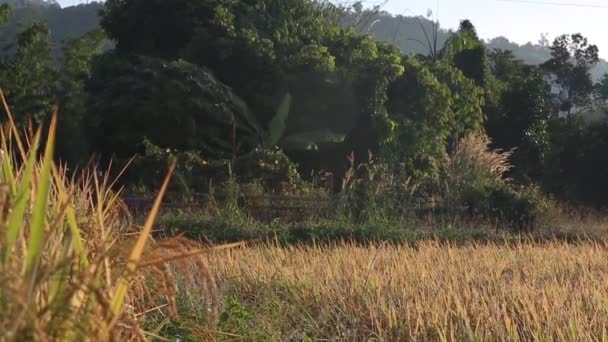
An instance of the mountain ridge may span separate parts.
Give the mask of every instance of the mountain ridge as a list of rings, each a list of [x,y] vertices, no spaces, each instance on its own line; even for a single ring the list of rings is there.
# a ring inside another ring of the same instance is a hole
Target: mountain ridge
[[[0,5],[7,4],[16,9],[26,8],[30,7],[35,8],[41,8],[54,7],[61,8],[60,4],[54,0],[0,0]]]
[[[343,25],[354,28],[360,32],[372,35],[375,39],[393,44],[399,47],[403,53],[429,55],[429,48],[441,49],[453,31],[439,27],[436,31],[432,21],[422,16],[407,16],[397,15],[384,11],[372,11],[354,12],[350,11],[343,19]],[[514,56],[528,64],[537,65],[549,60],[551,56],[547,42],[543,45],[530,43],[518,44],[502,36],[483,41],[489,49],[500,49],[513,51]],[[608,72],[608,62],[601,58],[599,63],[591,69],[592,78],[596,83]],[[436,48],[432,46],[435,37],[437,42]],[[432,41],[430,46],[428,44],[428,40]]]
[[[0,47],[4,44],[12,42],[17,33],[21,31],[28,23],[32,23],[38,21],[46,22],[50,30],[50,40],[54,47],[54,52],[57,57],[60,53],[64,42],[70,39],[77,38],[89,31],[99,27],[99,18],[98,13],[104,5],[98,2],[92,2],[87,4],[81,4],[62,8],[58,5],[36,6],[36,4],[23,7],[16,7],[7,25],[0,30]],[[45,2],[42,0],[32,0],[35,2]],[[7,0],[0,0],[6,4]]]

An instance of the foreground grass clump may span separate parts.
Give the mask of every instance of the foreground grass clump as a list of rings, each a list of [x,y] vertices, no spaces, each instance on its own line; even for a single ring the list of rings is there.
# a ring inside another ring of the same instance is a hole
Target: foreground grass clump
[[[492,244],[458,247],[425,241],[414,247],[383,245],[360,247],[352,245],[335,245],[331,247],[282,247],[263,245],[231,251],[227,254],[211,258],[210,267],[216,274],[220,289],[229,300],[219,323],[228,332],[274,341],[293,340],[377,340],[384,341],[417,340],[605,340],[608,336],[608,266],[605,261],[608,257],[608,245],[596,243],[569,244],[558,242],[541,244],[521,243],[509,246]]]
[[[178,319],[177,307],[178,289],[189,291],[203,309],[199,319],[203,324],[215,322],[220,304],[217,288],[202,255],[213,250],[179,237],[164,241],[154,241],[150,239],[153,224],[175,165],[170,170],[142,227],[129,224],[128,215],[120,199],[121,192],[113,190],[114,182],[107,178],[99,178],[96,172],[82,171],[81,177],[69,177],[66,169],[53,163],[57,115],[53,115],[45,141],[41,128],[27,135],[20,133],[0,92],[10,122],[0,129],[0,341],[68,341],[145,340],[158,334],[169,321]]]

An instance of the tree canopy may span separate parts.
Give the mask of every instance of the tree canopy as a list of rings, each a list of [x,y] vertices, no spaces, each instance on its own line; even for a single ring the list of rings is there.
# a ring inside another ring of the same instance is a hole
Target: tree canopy
[[[599,62],[597,45],[589,44],[587,39],[580,34],[573,34],[571,35],[563,35],[556,38],[551,48],[551,59],[543,64],[543,68],[552,76],[554,85],[558,87],[559,92],[558,97],[560,104],[560,109],[570,114],[575,107],[581,107],[588,103],[589,97],[593,90],[593,83],[589,69]]]
[[[601,201],[583,195],[592,185],[604,186],[589,165],[603,147],[604,121],[591,125],[575,115],[583,108],[606,111],[608,76],[593,84],[592,70],[600,63],[597,47],[580,34],[562,35],[550,45],[546,38],[536,45],[517,46],[502,37],[487,42],[480,39],[472,22],[464,18],[456,31],[443,30],[438,23],[421,17],[410,18],[356,6],[350,8],[319,0],[109,0],[101,4],[62,9],[49,7],[27,17],[25,8],[0,7],[0,21],[6,48],[0,62],[2,86],[20,123],[44,120],[56,103],[61,107],[59,149],[61,158],[78,166],[92,152],[106,159],[148,155],[150,151],[193,156],[196,162],[248,160],[273,148],[282,148],[304,175],[328,169],[339,175],[346,170],[345,155],[362,160],[371,155],[383,166],[419,180],[438,176],[459,144],[473,135],[491,143],[491,147],[514,152],[511,158],[514,168],[507,174],[519,184],[539,184],[554,194],[589,201]],[[70,23],[78,12],[84,18],[71,34],[56,29],[65,15]],[[80,31],[90,24],[91,8],[103,8],[98,19],[102,28]],[[585,148],[566,147],[565,143],[586,144]],[[520,59],[524,50],[531,56],[525,60]],[[15,18],[29,18],[16,26]],[[597,138],[596,143],[586,139],[586,134]],[[588,182],[575,179],[589,175]],[[294,165],[284,168],[293,173]]]

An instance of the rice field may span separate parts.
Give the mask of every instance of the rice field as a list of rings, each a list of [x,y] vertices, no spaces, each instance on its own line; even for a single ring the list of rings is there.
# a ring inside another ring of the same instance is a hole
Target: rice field
[[[209,257],[210,267],[225,298],[225,310],[220,324],[225,330],[255,339],[278,341],[294,340],[387,341],[417,340],[464,341],[531,340],[544,341],[563,340],[608,341],[608,246],[596,243],[567,244],[559,242],[536,244],[522,242],[511,245],[472,245],[461,247],[425,242],[413,247],[386,245],[366,247],[344,244],[327,247],[283,247],[261,245],[226,251]]]

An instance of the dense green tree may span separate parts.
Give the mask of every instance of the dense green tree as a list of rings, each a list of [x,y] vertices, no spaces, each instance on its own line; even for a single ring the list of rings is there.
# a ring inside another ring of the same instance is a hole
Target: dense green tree
[[[489,67],[491,75],[497,80],[505,84],[519,77],[525,77],[531,68],[528,66],[521,60],[517,58],[512,51],[508,50],[494,49],[489,54]]]
[[[147,1],[135,0],[109,0],[102,14],[102,24],[111,39],[117,41],[117,51],[162,57],[169,60],[180,58],[210,69],[219,80],[229,85],[247,102],[258,119],[265,125],[270,121],[283,96],[289,89],[290,74],[315,72],[320,73],[335,71],[332,54],[323,42],[324,35],[339,27],[331,15],[333,6],[321,2],[301,0],[250,0],[244,1],[222,0],[207,0],[203,1],[183,0],[174,1],[162,0]]]
[[[589,44],[588,39],[579,34],[573,34],[571,35],[563,35],[556,38],[551,47],[551,59],[543,64],[543,68],[552,76],[553,83],[559,90],[558,98],[561,110],[566,112],[570,115],[573,109],[586,106],[589,102],[589,98],[593,90],[593,83],[591,78],[590,69],[599,61],[597,45]]]
[[[335,79],[335,73],[341,66],[336,64],[336,52],[332,50],[333,35],[340,35],[341,29],[336,22],[336,10],[331,4],[319,1],[297,0],[250,0],[239,2],[232,10],[235,27],[223,34],[215,34],[212,27],[201,27],[189,46],[185,58],[190,61],[210,68],[219,79],[233,87],[234,91],[246,101],[262,124],[266,124],[272,117],[284,93],[289,92],[293,95],[295,103],[301,103],[306,94],[298,93],[299,89],[325,87],[328,79]],[[297,120],[311,113],[292,112],[289,117]],[[319,112],[319,106],[311,111]]]
[[[226,86],[213,77],[209,72],[198,66],[184,61],[169,62],[153,57],[117,54],[105,54],[96,58],[90,79],[87,84],[87,90],[96,96],[89,96],[87,123],[89,127],[88,136],[94,150],[109,156],[129,157],[138,152],[144,139],[161,148],[183,151],[199,151],[207,158],[229,158],[250,151],[261,143],[259,127],[244,103]]]
[[[480,87],[484,87],[486,82],[487,72],[486,49],[483,43],[478,36],[475,28],[469,20],[463,20],[460,24],[459,29],[447,40],[446,44],[441,53],[444,59],[448,59],[468,78],[474,80],[476,85]]]
[[[404,163],[407,171],[417,176],[431,168],[434,162],[442,158],[446,150],[446,145],[451,133],[452,128],[451,95],[449,87],[438,80],[428,67],[413,58],[405,57],[404,62],[407,71],[400,77],[389,85],[387,107],[390,119],[394,122],[396,134],[394,139],[385,144],[384,157],[398,163]]]
[[[386,44],[378,44],[369,38],[337,25],[340,10],[329,2],[300,0],[195,1],[179,0],[177,5],[170,1],[109,0],[103,14],[102,24],[117,43],[118,53],[138,53],[170,59],[179,58],[210,69],[217,78],[228,85],[248,104],[256,118],[264,128],[268,125],[284,95],[289,92],[293,97],[293,104],[289,114],[287,131],[292,134],[328,129],[350,135],[345,145],[366,151],[385,137],[368,138],[373,135],[370,130],[380,131],[387,127],[384,105],[388,82],[403,72],[399,50]],[[171,32],[156,33],[157,27],[142,30],[153,22],[161,27],[175,21],[173,27],[181,32],[177,41]],[[138,14],[145,10],[145,20]]]
[[[503,111],[502,115],[488,120],[488,127],[492,132],[497,145],[506,148],[517,148],[512,161],[516,166],[514,173],[529,180],[539,180],[542,175],[542,168],[546,150],[549,146],[548,125],[552,115],[549,99],[549,92],[541,74],[537,72],[529,77],[516,80],[502,95],[501,99]]]
[[[84,82],[87,77],[92,56],[103,51],[105,39],[103,32],[99,29],[90,32],[78,39],[71,39],[63,43],[63,55],[58,61],[53,55],[53,45],[51,41],[51,33],[47,24],[42,22],[35,22],[28,25],[14,37],[14,41],[6,42],[12,52],[4,56],[0,64],[0,78],[9,103],[19,123],[23,125],[30,120],[40,121],[51,113],[53,105],[58,104],[60,109],[59,122],[58,153],[62,159],[75,162],[88,157],[82,126],[82,118],[87,109],[85,105],[88,94],[84,89]],[[2,6],[1,22],[9,22],[12,26],[15,19],[8,7]],[[23,13],[28,8],[20,8],[15,14]],[[43,7],[42,12],[48,14],[51,9]]]
[[[439,82],[447,86],[450,91],[450,111],[451,131],[448,140],[448,145],[452,145],[459,141],[467,134],[473,132],[481,132],[484,128],[484,115],[483,111],[484,101],[484,90],[476,85],[474,80],[467,77],[458,67],[444,61],[431,64],[430,69]]]
[[[42,23],[34,23],[18,34],[16,41],[16,52],[14,56],[3,63],[2,78],[5,83],[4,87],[13,112],[19,122],[23,124],[29,119],[40,120],[49,114],[56,100],[55,93],[56,72],[52,65],[51,44],[49,40],[49,31],[48,26]]]
[[[591,123],[586,125],[583,131],[583,139],[582,144],[574,146],[579,146],[578,154],[580,158],[578,162],[566,165],[576,178],[567,179],[577,186],[577,196],[570,197],[598,207],[606,207],[608,203],[605,195],[608,190],[608,157],[608,126],[604,121]],[[555,144],[563,144],[564,141],[561,142]]]
[[[84,124],[83,120],[87,111],[87,98],[92,95],[85,90],[85,82],[90,78],[90,67],[92,59],[103,52],[107,39],[102,29],[96,29],[85,34],[79,38],[70,40],[64,43],[61,64],[60,82],[58,92],[60,111],[58,130],[59,129],[57,149],[62,158],[72,163],[76,163],[87,158],[89,152],[87,148]],[[78,144],[73,143],[78,140]]]
[[[231,30],[234,18],[230,9],[236,2],[232,0],[211,0],[203,1],[181,0],[108,0],[100,13],[102,26],[110,38],[117,42],[116,49],[121,52],[135,53],[172,59],[177,58],[190,42],[197,31],[201,29],[201,24],[210,29],[209,34],[226,36],[226,31]]]
[[[488,84],[488,91],[492,93],[485,108],[487,119],[485,126],[488,134],[492,139],[494,147],[506,150],[516,149],[512,161],[515,166],[512,173],[520,180],[533,181],[540,181],[542,175],[544,158],[550,142],[548,126],[553,114],[551,103],[550,89],[544,78],[544,74],[538,67],[526,65],[514,57],[510,51],[495,50],[490,55],[490,69],[492,73],[492,77]]]
[[[594,104],[600,108],[604,113],[608,113],[608,74],[605,74],[598,83],[594,84],[594,93],[593,91],[594,99]]]
[[[290,133],[315,130],[327,129],[340,134],[349,134],[356,125],[359,120],[370,120],[373,113],[382,111],[387,81],[403,72],[403,68],[400,64],[400,53],[394,48],[388,45],[376,43],[369,37],[358,34],[352,30],[340,30],[328,36],[325,42],[334,62],[326,65],[332,66],[333,71],[317,72],[289,72],[288,85],[291,92],[296,95],[289,123]],[[360,124],[369,134],[371,122]],[[372,147],[363,143],[365,149]]]
[[[549,192],[564,198],[574,199],[579,197],[578,189],[580,184],[578,179],[581,175],[582,168],[579,168],[582,159],[581,152],[581,147],[584,146],[584,125],[580,117],[573,117],[568,120],[561,119],[557,119],[550,122],[551,142],[551,148],[548,154],[546,162],[546,173],[543,180],[545,189]]]
[[[406,72],[400,77],[389,84],[387,109],[394,131],[394,139],[385,144],[384,155],[386,159],[403,164],[410,174],[421,175],[431,170],[441,162],[448,148],[470,132],[482,132],[484,117],[482,109],[484,99],[483,90],[475,85],[474,81],[465,77],[461,71],[446,60],[424,63],[409,57],[404,59]]]
[[[406,66],[402,63],[400,54],[396,48],[387,44],[377,43],[368,38],[362,37],[358,44],[345,44],[340,51],[338,60],[348,59],[350,66],[343,71],[352,78],[353,91],[357,100],[358,111],[356,115],[357,119],[353,128],[349,133],[344,143],[346,149],[363,158],[370,152],[375,153],[383,145],[391,143],[395,140],[395,124],[387,111],[388,99],[387,91],[390,83],[403,75]]]

